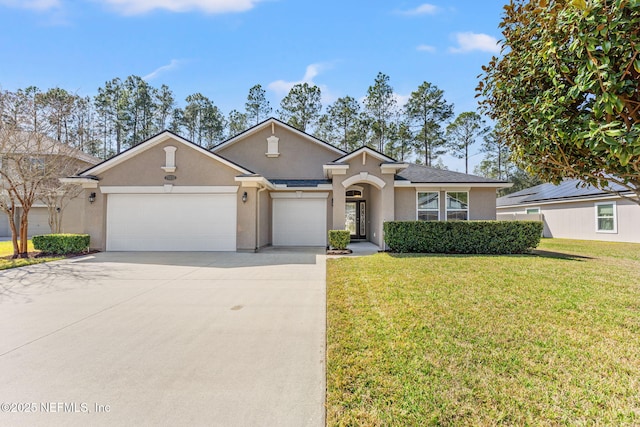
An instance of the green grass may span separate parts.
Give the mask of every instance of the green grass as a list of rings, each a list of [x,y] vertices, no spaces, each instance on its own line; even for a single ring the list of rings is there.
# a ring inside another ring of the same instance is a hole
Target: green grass
[[[328,308],[327,425],[640,425],[640,245],[546,239],[540,244],[540,255],[506,256],[436,256],[381,254],[365,257],[328,260]]]
[[[62,257],[49,257],[37,258],[15,259],[7,259],[3,258],[13,255],[13,247],[11,241],[0,242],[0,270],[4,270],[19,267],[36,264],[52,261],[62,259]],[[35,250],[32,244],[31,239],[28,242],[28,252],[34,252]]]

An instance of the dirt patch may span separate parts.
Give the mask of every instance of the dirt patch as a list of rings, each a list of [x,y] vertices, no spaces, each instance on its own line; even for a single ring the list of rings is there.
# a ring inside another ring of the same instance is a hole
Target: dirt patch
[[[350,249],[340,250],[334,249],[330,249],[325,252],[329,255],[342,255],[351,254],[353,251]]]

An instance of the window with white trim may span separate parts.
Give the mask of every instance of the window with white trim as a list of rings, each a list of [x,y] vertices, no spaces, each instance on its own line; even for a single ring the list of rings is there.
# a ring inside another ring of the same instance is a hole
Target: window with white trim
[[[603,202],[595,204],[596,216],[596,231],[606,233],[617,233],[616,202]]]
[[[525,211],[526,214],[540,214],[540,208],[538,207],[534,207],[536,208],[527,208]]]
[[[469,217],[468,212],[469,191],[459,192],[451,192],[447,191],[446,194],[446,220],[468,220]]]
[[[425,221],[439,221],[439,192],[417,192],[417,219]]]

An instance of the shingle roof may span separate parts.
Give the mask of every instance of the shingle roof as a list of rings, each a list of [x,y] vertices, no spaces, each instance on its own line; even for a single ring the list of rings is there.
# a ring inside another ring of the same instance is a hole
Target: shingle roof
[[[558,185],[547,183],[536,186],[526,189],[498,198],[497,203],[497,207],[556,200],[589,197],[593,197],[601,195],[609,195],[610,193],[589,185],[584,186],[583,181],[573,179],[563,181]],[[626,191],[623,187],[612,184],[611,191]]]
[[[408,167],[397,174],[402,180],[408,180],[414,183],[487,183],[498,184],[502,183],[506,184],[508,182],[473,175],[420,165],[410,164]]]

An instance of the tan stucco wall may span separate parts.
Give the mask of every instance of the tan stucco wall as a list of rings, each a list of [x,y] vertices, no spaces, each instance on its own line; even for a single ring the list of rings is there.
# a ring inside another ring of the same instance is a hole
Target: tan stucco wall
[[[256,248],[256,225],[257,211],[256,207],[257,201],[257,188],[240,188],[238,192],[237,213],[237,242],[236,240],[237,249],[241,251],[254,251]],[[242,197],[245,191],[247,194],[247,201],[242,203]]]
[[[182,143],[169,139],[136,155],[98,175],[99,185],[98,189],[86,189],[83,198],[87,200],[91,192],[96,192],[96,201],[92,204],[86,203],[84,227],[91,237],[91,248],[106,250],[106,217],[108,197],[100,191],[100,186],[161,186],[171,183],[174,187],[185,186],[239,186],[235,179],[241,172],[214,159]],[[238,191],[237,233],[237,249],[255,249],[255,189],[241,187]],[[170,174],[178,177],[172,181],[165,180],[166,172],[160,167],[165,165],[166,155],[164,149],[167,145],[176,147],[176,171]],[[241,195],[246,190],[250,195],[246,204],[241,203]]]
[[[469,194],[469,220],[496,220],[496,198],[497,193],[495,188],[471,188]],[[445,197],[444,193],[441,197]]]
[[[632,202],[616,198],[618,199],[586,201],[566,203],[531,205],[526,207],[539,207],[545,223],[545,237],[549,237],[590,240],[629,242],[640,243],[640,206]],[[596,218],[595,203],[615,201],[617,216],[617,233],[605,233],[596,231]],[[525,213],[526,206],[512,208],[498,208],[498,218],[509,213]]]
[[[275,125],[275,136],[279,138],[279,156],[271,158],[266,156],[267,148],[267,140],[272,134],[270,126],[230,145],[215,150],[216,154],[241,165],[267,178],[274,179],[324,179],[323,165],[340,157],[340,154],[320,144],[311,141],[279,125]]]
[[[62,233],[84,233],[84,212],[86,207],[89,203],[82,193],[80,196],[70,200],[68,205],[64,208],[62,219]]]
[[[415,188],[396,188],[395,200],[396,220],[401,221],[409,221],[416,220],[416,205],[417,201],[416,190]]]
[[[263,247],[272,244],[272,220],[271,213],[272,207],[271,196],[270,198],[269,193],[267,190],[260,192],[260,217],[259,233],[260,231],[259,247]]]
[[[238,185],[234,179],[240,172],[209,157],[184,144],[169,140],[142,152],[122,163],[118,164],[99,176],[101,185],[110,186],[130,185],[139,186],[160,186],[166,184],[195,186],[212,185]],[[160,168],[166,164],[164,147],[173,146],[177,147],[175,156],[177,169],[170,174],[177,176],[177,180],[169,181],[165,180],[166,173]]]

